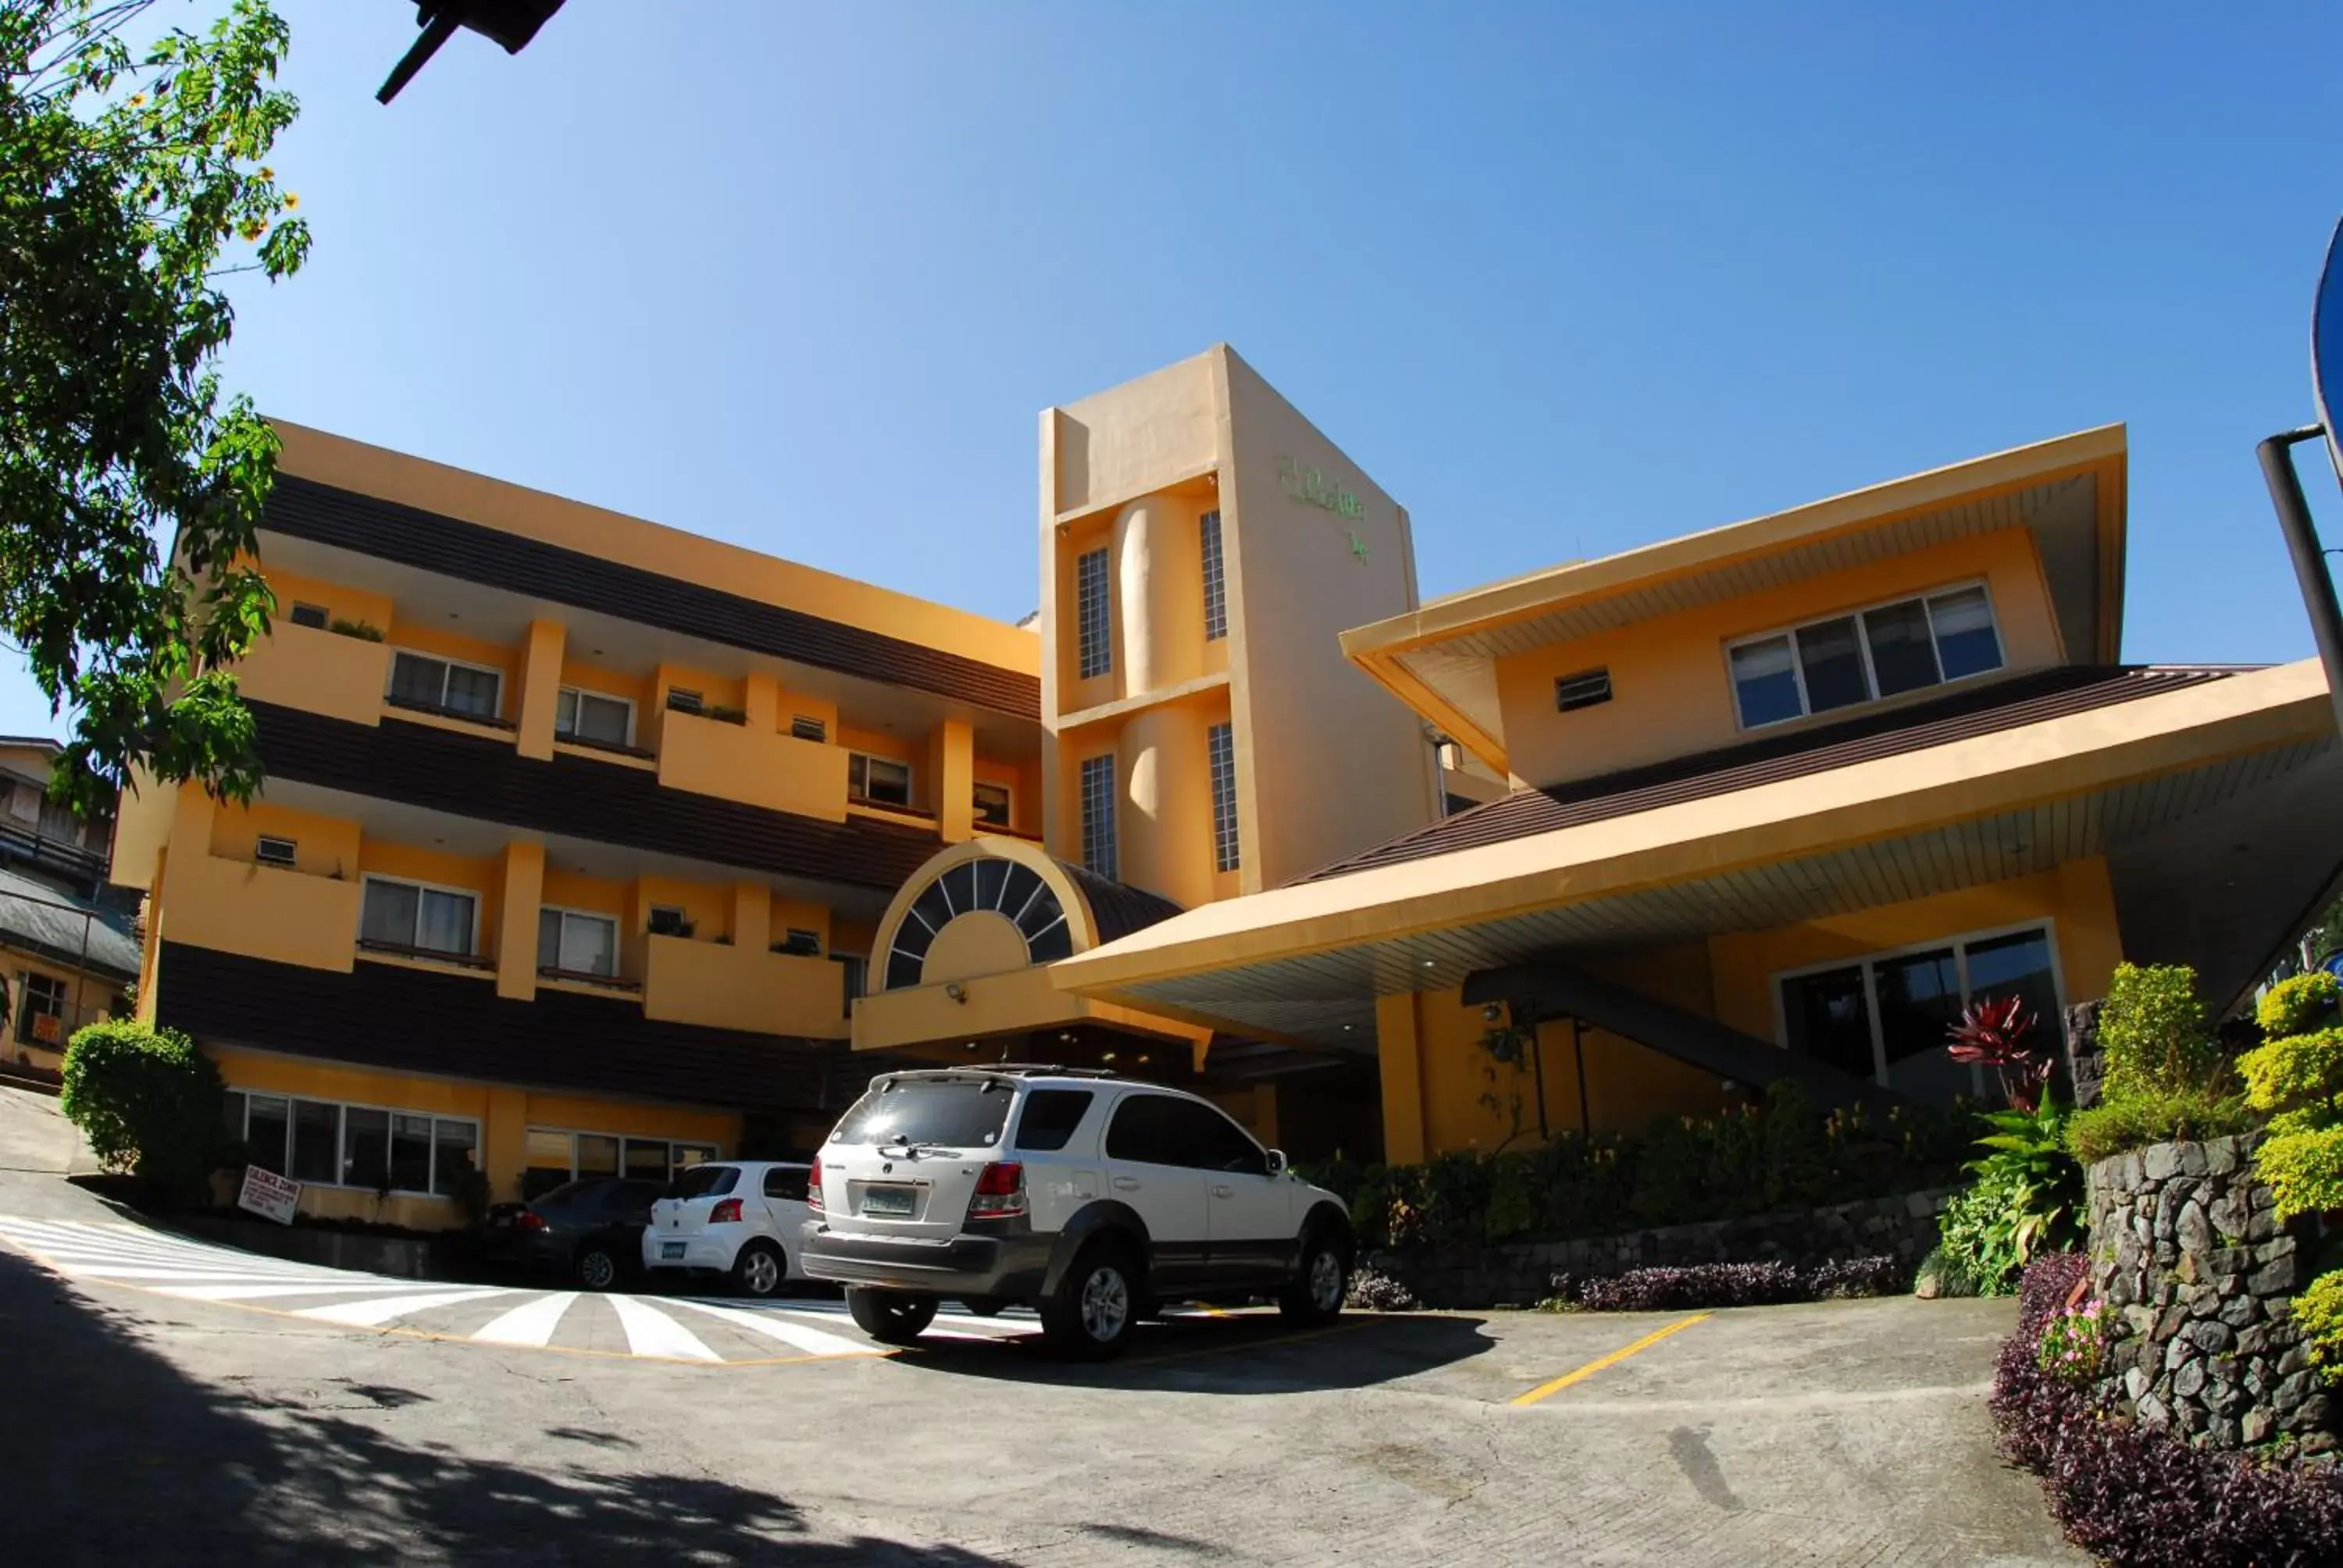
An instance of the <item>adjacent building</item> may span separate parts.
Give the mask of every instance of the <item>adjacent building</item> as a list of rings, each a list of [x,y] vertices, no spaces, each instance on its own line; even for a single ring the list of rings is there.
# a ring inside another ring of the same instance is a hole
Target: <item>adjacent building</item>
[[[51,774],[62,749],[56,740],[37,737],[0,737],[0,1070],[54,1083],[67,1039],[82,1024],[126,1012],[125,991],[137,974],[139,951],[130,912],[136,905],[106,882],[113,820],[105,814],[85,820],[48,797]]]
[[[425,1224],[453,1222],[461,1203],[598,1171],[655,1175],[714,1154],[808,1150],[872,1070],[902,1059],[1104,1066],[1199,1088],[1290,1151],[1418,1159],[1716,1109],[1787,1075],[1843,1103],[1988,1091],[1940,1050],[1946,1024],[1981,996],[2022,996],[2049,1032],[2126,958],[2193,962],[2216,997],[2240,995],[2336,888],[2342,763],[2319,668],[2121,664],[2127,449],[2121,427],[2088,431],[1697,534],[1420,603],[1408,512],[1225,346],[1041,417],[1038,615],[1014,627],[290,425],[261,552],[281,605],[277,633],[240,668],[269,779],[248,808],[149,786],[120,813],[114,876],[146,890],[140,1010],[194,1033],[220,1061],[253,1155],[310,1184],[307,1208]]]

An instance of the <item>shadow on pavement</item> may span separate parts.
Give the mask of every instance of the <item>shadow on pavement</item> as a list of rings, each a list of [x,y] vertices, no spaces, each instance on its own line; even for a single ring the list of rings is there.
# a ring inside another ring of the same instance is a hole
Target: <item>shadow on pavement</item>
[[[1220,1317],[1183,1316],[1137,1325],[1123,1358],[1101,1363],[1071,1362],[1057,1356],[1038,1336],[988,1340],[924,1337],[900,1358],[901,1364],[966,1376],[1078,1386],[1239,1394],[1271,1394],[1361,1388],[1393,1381],[1483,1353],[1495,1347],[1477,1317],[1353,1314],[1322,1329],[1295,1331],[1272,1313]]]
[[[427,1401],[411,1391],[341,1381],[270,1397],[191,1380],[145,1342],[146,1325],[100,1297],[79,1297],[21,1255],[0,1249],[0,1337],[7,1369],[0,1380],[0,1457],[10,1481],[0,1511],[0,1563],[42,1564],[462,1562],[640,1563],[888,1563],[944,1568],[1010,1568],[1001,1559],[947,1547],[919,1550],[876,1539],[814,1540],[801,1511],[786,1498],[699,1474],[519,1465],[406,1442],[363,1419]],[[571,1431],[584,1449],[624,1438]]]

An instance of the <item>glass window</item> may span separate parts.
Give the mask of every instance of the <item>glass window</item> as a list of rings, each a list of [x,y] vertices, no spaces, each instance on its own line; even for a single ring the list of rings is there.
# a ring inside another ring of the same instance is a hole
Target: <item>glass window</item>
[[[347,1185],[377,1191],[385,1191],[391,1185],[389,1147],[390,1113],[385,1111],[353,1107],[344,1111],[343,1182]]]
[[[223,1094],[221,1130],[225,1137],[232,1142],[241,1143],[245,1137],[245,1121],[247,1096],[241,1091],[228,1091]]]
[[[2036,1020],[2036,1043],[2046,1047],[2063,1040],[2063,1025],[2047,933],[2040,929],[1966,944],[1968,993],[1973,1001],[2018,995]]]
[[[1240,864],[1238,819],[1233,762],[1232,725],[1222,722],[1208,729],[1208,749],[1213,820],[1216,869],[1222,871],[1237,869]]]
[[[558,737],[621,746],[630,743],[632,705],[624,700],[568,688],[561,689],[557,700],[556,730]]]
[[[1795,634],[1808,712],[1821,712],[1867,700],[1870,696],[1855,618],[1850,617],[1804,627]]]
[[[1081,764],[1080,783],[1081,819],[1083,862],[1090,869],[1110,878],[1116,877],[1118,859],[1115,815],[1116,800],[1115,757],[1111,753],[1084,759]]]
[[[676,1170],[686,1170],[716,1158],[717,1151],[714,1146],[686,1143],[677,1143],[672,1146],[672,1153]]]
[[[990,1148],[1000,1143],[1014,1094],[1011,1082],[991,1079],[911,1079],[890,1081],[870,1090],[847,1113],[830,1137],[837,1143],[862,1146],[920,1145],[960,1149]]]
[[[361,934],[365,940],[400,946],[413,946],[421,890],[412,885],[368,879],[365,884]]]
[[[1927,601],[1928,615],[1934,628],[1936,650],[1945,679],[1952,680],[2001,668],[2003,658],[1986,588],[1976,587],[1934,597]]]
[[[1180,1163],[1167,1108],[1179,1103],[1163,1095],[1136,1094],[1125,1098],[1117,1107],[1106,1135],[1105,1152],[1108,1158],[1141,1163],[1171,1165]]]
[[[629,1138],[624,1141],[624,1174],[631,1179],[664,1180],[670,1174],[671,1165],[669,1144],[664,1141],[649,1141]]]
[[[1202,514],[1200,519],[1206,639],[1212,640],[1227,636],[1227,624],[1222,517],[1216,508]]]
[[[35,971],[25,971],[22,977],[22,1001],[17,1023],[19,1040],[51,1046],[63,1045],[65,1030],[64,1022],[69,987],[64,980]]]
[[[394,1113],[391,1117],[390,1161],[391,1186],[400,1191],[425,1192],[431,1191],[430,1178],[432,1119],[428,1116]]]
[[[739,1168],[733,1165],[701,1164],[679,1172],[665,1190],[665,1196],[679,1199],[689,1199],[706,1196],[721,1197],[731,1192],[739,1181]]]
[[[1207,1105],[1182,1100],[1169,1100],[1166,1112],[1177,1163],[1212,1171],[1266,1176],[1266,1158],[1259,1145],[1224,1114]]]
[[[620,1146],[618,1138],[607,1135],[578,1133],[576,1139],[577,1172],[580,1175],[618,1175]]]
[[[1962,1005],[1957,958],[1951,947],[1881,960],[1874,968],[1882,1045],[1890,1088],[1930,1099],[1946,1099],[1973,1088],[1969,1069],[1952,1061],[1945,1049],[1947,1029],[1958,1020]]]
[[[1017,1149],[1039,1152],[1063,1151],[1095,1098],[1091,1091],[1043,1089],[1028,1091],[1021,1112],[1015,1141]]]
[[[245,1136],[249,1161],[279,1175],[287,1174],[290,1102],[283,1097],[254,1094],[247,1097],[248,1111]]]
[[[692,936],[695,928],[686,910],[680,907],[654,905],[649,910],[649,928],[650,934],[683,937]]]
[[[819,932],[799,929],[788,929],[779,947],[783,953],[795,956],[820,956],[820,940]]]
[[[806,1170],[775,1166],[765,1172],[763,1182],[763,1195],[768,1198],[794,1201],[806,1201],[809,1189],[809,1173]]]
[[[1010,788],[998,784],[977,782],[972,787],[972,802],[974,818],[977,822],[992,827],[1009,828],[1012,821],[1012,799]]]
[[[1081,554],[1077,562],[1078,676],[1084,679],[1110,672],[1111,666],[1110,605],[1108,584],[1109,552],[1103,548]]]
[[[850,795],[876,803],[909,807],[911,799],[911,770],[908,764],[900,761],[858,753],[850,756]]]
[[[445,705],[451,710],[474,717],[493,718],[497,715],[499,678],[495,672],[452,665],[448,667]]]
[[[608,977],[616,975],[616,921],[611,917],[551,909],[540,910],[538,963],[540,970],[577,974]]]
[[[464,1178],[478,1169],[478,1130],[476,1122],[463,1120],[438,1119],[434,1121],[434,1158],[430,1191],[437,1195],[450,1197],[458,1196]]]
[[[473,916],[477,901],[471,895],[426,888],[421,893],[417,948],[437,952],[468,954],[473,950]]]
[[[697,690],[671,687],[667,693],[666,705],[670,710],[694,714],[702,714],[705,708],[704,695]]]
[[[526,1135],[523,1201],[532,1201],[569,1180],[573,1172],[573,1136],[567,1132],[530,1127]]]
[[[1734,648],[1730,656],[1743,726],[1752,728],[1800,716],[1803,710],[1789,638],[1777,637]]]
[[[1917,599],[1865,611],[1863,619],[1879,696],[1885,697],[1936,684],[1940,678],[1930,634],[1927,612]]]
[[[1790,1050],[1864,1079],[1875,1079],[1876,1072],[1868,1006],[1865,999],[1863,965],[1785,980],[1782,984],[1783,1003]]]
[[[468,955],[473,951],[475,897],[470,894],[370,878],[366,880],[360,935],[362,940],[429,952]]]
[[[327,629],[329,618],[326,607],[296,601],[292,606],[289,618],[293,625],[317,629]]]
[[[404,651],[394,654],[390,696],[396,700],[417,706],[436,708],[441,705],[445,691],[447,666],[441,660]]]
[[[868,956],[832,953],[831,960],[840,965],[842,970],[842,986],[844,1000],[850,1001],[867,994]]]
[[[335,1104],[295,1100],[292,1108],[291,1166],[287,1174],[299,1181],[333,1183],[339,1179],[340,1108]]]

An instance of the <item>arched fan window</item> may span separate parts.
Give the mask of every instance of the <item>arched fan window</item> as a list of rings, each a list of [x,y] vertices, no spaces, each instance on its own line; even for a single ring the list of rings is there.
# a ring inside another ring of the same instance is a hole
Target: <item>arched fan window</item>
[[[887,959],[885,990],[916,987],[921,983],[925,958],[938,933],[953,920],[974,911],[994,911],[1011,920],[1023,937],[1031,961],[1042,964],[1071,954],[1071,930],[1060,899],[1033,869],[1018,861],[985,857],[951,867],[919,894],[902,920]]]

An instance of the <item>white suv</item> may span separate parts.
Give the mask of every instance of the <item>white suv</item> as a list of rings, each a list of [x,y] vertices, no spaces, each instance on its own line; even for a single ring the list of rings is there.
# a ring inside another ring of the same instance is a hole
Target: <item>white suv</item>
[[[801,1163],[733,1161],[703,1162],[682,1171],[651,1206],[649,1221],[642,1235],[641,1261],[652,1277],[680,1271],[714,1271],[729,1275],[736,1291],[764,1299],[777,1294],[789,1281],[805,1279],[796,1244],[812,1213],[806,1201],[810,1168]]]
[[[1001,1066],[894,1072],[878,1077],[820,1150],[809,1197],[816,1216],[800,1249],[808,1275],[843,1284],[855,1322],[880,1341],[904,1343],[927,1328],[943,1297],[984,1315],[1021,1302],[1039,1308],[1051,1341],[1070,1352],[1101,1357],[1121,1350],[1132,1324],[1169,1302],[1274,1297],[1290,1320],[1322,1323],[1341,1312],[1353,1247],[1348,1211],[1334,1195],[1302,1181],[1208,1101],[1178,1091],[1066,1069]]]

